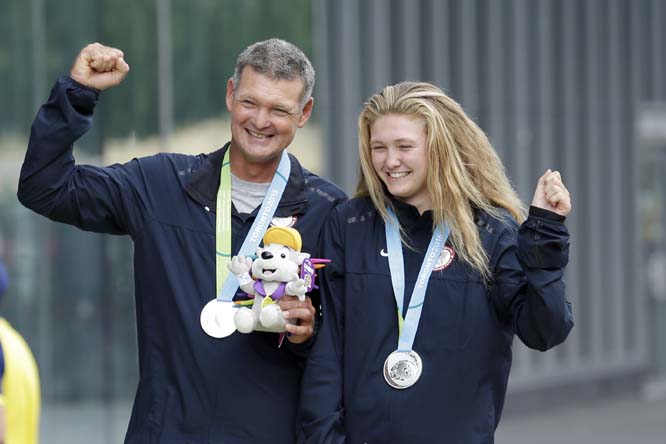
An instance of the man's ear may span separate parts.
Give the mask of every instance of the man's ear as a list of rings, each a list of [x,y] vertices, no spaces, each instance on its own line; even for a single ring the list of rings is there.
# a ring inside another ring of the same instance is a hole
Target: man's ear
[[[297,124],[298,128],[301,128],[306,124],[310,117],[312,112],[314,99],[311,96],[306,103],[303,108]]]
[[[227,84],[225,100],[228,111],[231,112],[233,102],[234,86],[233,82],[233,78],[229,78]]]

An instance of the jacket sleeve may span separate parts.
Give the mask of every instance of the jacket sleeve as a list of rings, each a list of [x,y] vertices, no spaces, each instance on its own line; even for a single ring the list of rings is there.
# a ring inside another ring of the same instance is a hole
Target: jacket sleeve
[[[118,234],[130,233],[132,223],[137,221],[128,210],[128,200],[133,196],[133,181],[142,178],[138,162],[134,161],[124,165],[114,165],[105,168],[87,165],[76,165],[72,152],[74,142],[90,129],[94,109],[100,92],[81,85],[68,77],[63,76],[55,83],[48,101],[40,108],[33,123],[27,150],[20,175],[17,195],[20,202],[28,208],[55,221],[71,224],[85,230]]]
[[[321,282],[320,281],[322,314],[319,332],[306,366],[302,383],[301,404],[297,442],[301,444],[341,444],[345,442],[343,417],[343,393],[344,305],[345,296],[344,273],[345,262],[344,257],[344,233],[336,210],[325,226],[320,249],[324,257],[332,260],[323,270]]]
[[[506,322],[511,322],[514,333],[530,348],[545,351],[563,342],[573,327],[573,318],[570,304],[565,297],[564,271],[568,262],[569,234],[560,215],[536,208],[531,208],[529,216],[516,232],[515,225],[504,231],[498,239],[491,264],[494,274],[492,293],[493,300],[500,315]]]

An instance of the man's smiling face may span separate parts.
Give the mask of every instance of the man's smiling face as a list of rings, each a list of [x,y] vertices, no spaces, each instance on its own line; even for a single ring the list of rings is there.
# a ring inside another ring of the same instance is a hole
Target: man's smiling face
[[[232,152],[232,172],[243,179],[246,166],[260,165],[277,166],[281,153],[292,141],[298,128],[302,128],[310,117],[312,106],[312,98],[308,99],[301,107],[301,96],[303,89],[303,83],[300,79],[290,80],[277,80],[258,73],[250,66],[243,68],[239,84],[234,86],[231,78],[227,85],[226,105],[231,114]]]

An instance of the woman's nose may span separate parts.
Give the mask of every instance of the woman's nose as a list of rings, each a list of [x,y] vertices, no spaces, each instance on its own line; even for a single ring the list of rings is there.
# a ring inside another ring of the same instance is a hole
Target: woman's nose
[[[390,167],[396,167],[400,165],[401,163],[400,154],[398,150],[389,148],[387,151],[387,165]]]

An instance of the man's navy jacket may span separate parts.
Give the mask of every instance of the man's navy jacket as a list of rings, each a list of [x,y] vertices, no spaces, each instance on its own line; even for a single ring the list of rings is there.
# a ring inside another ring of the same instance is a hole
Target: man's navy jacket
[[[322,251],[331,262],[324,270],[321,282],[323,321],[304,374],[302,404],[304,423],[297,442],[336,444],[428,444],[435,443],[468,444],[490,444],[501,415],[511,363],[514,334],[532,349],[545,350],[563,342],[573,325],[571,308],[565,297],[563,272],[568,259],[568,233],[560,215],[532,207],[529,218],[519,227],[507,214],[504,221],[477,211],[476,222],[482,244],[488,256],[493,281],[484,284],[479,273],[459,258],[449,242],[430,278],[413,348],[423,360],[422,374],[415,386],[397,391],[385,382],[382,371],[385,359],[398,346],[398,321],[388,260],[384,223],[368,197],[351,200],[335,209],[324,231]],[[394,200],[399,220],[413,248],[403,247],[405,274],[405,307],[409,306],[409,299],[432,234],[432,211],[420,213],[412,206]]]
[[[66,77],[61,77],[53,88],[49,100],[37,113],[20,178],[18,197],[25,206],[56,221],[72,224],[84,230],[130,235],[134,243],[134,271],[140,378],[125,443],[227,444],[294,443],[295,425],[303,360],[309,346],[286,343],[278,349],[278,335],[273,333],[234,334],[224,339],[209,338],[200,327],[200,313],[205,304],[215,297],[215,206],[224,149],[205,155],[160,154],[104,168],[74,164],[72,144],[90,128],[98,92],[87,88]],[[336,204],[345,199],[344,193],[334,185],[302,168],[291,155],[291,174],[275,216],[292,222],[303,238],[303,251],[320,258],[317,243],[323,222]],[[233,251],[237,252],[256,215],[239,215],[234,208],[232,217]]]

